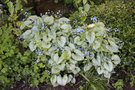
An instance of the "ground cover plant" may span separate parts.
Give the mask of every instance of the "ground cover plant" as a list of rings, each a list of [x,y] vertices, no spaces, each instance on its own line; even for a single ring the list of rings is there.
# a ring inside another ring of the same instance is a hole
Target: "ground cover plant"
[[[23,83],[22,87],[23,86],[34,87],[41,87],[38,85],[48,85],[53,87],[62,86],[76,86],[81,90],[101,90],[110,89],[109,82],[115,89],[121,89],[126,82],[130,81],[130,85],[134,86],[134,28],[133,24],[134,16],[134,2],[131,0],[128,1],[124,0],[123,1],[119,0],[112,1],[104,0],[98,0],[97,2],[90,0],[84,0],[70,1],[64,0],[64,3],[74,5],[77,10],[68,15],[66,15],[67,17],[48,14],[42,14],[39,16],[32,14],[30,8],[22,7],[28,0],[12,0],[14,1],[6,0],[7,1],[2,0],[0,6],[0,71],[0,89],[14,89],[14,87],[18,81]],[[55,4],[61,2],[61,0],[55,0]],[[80,80],[78,82],[78,76]]]
[[[124,85],[131,84],[129,85],[133,86],[135,82],[134,79],[135,78],[133,72],[134,74],[135,60],[134,56],[135,50],[134,51],[135,47],[135,29],[134,23],[135,25],[135,13],[134,9],[135,4],[133,0],[116,0],[112,1],[107,1],[107,2],[100,5],[94,5],[90,8],[89,15],[87,16],[92,17],[93,22],[94,21],[98,20],[103,22],[106,24],[104,25],[110,26],[107,28],[111,28],[110,30],[110,34],[119,38],[123,43],[120,43],[124,45],[123,46],[120,53],[119,54],[121,58],[121,64],[116,68],[116,72],[113,79],[112,77],[112,79],[117,81],[124,84],[121,84],[121,87],[126,86]]]

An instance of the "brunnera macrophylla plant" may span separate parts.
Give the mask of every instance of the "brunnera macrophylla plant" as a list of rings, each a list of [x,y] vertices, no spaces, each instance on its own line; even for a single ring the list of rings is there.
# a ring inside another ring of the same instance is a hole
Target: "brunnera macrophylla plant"
[[[20,28],[26,31],[22,34],[22,38],[24,39],[24,42],[27,42],[31,51],[33,52],[40,53],[37,55],[42,55],[45,60],[46,58],[47,64],[48,65],[49,63],[49,71],[51,75],[51,76],[50,80],[53,86],[57,86],[60,85],[64,86],[68,83],[75,83],[75,77],[81,72],[85,72],[90,71],[91,67],[95,67],[95,69],[99,75],[103,74],[105,78],[110,78],[111,74],[116,66],[120,63],[120,57],[115,53],[119,52],[118,48],[120,48],[116,43],[119,39],[112,37],[108,35],[108,31],[107,29],[102,22],[98,22],[91,24],[86,24],[82,26],[72,26],[69,19],[64,17],[60,18],[54,18],[53,16],[43,15],[42,17],[34,16],[30,16],[24,23]],[[41,62],[38,58],[37,63]]]

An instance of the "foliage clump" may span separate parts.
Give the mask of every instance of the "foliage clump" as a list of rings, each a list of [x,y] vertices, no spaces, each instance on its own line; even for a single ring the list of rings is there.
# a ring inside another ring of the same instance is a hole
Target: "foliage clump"
[[[134,85],[135,81],[135,78],[133,74],[135,70],[135,27],[134,23],[135,25],[134,19],[135,21],[135,4],[134,0],[115,0],[111,1],[105,1],[107,2],[100,5],[95,5],[91,6],[90,10],[88,14],[89,17],[95,17],[100,21],[104,22],[107,27],[110,28],[110,34],[119,38],[123,43],[121,43],[123,46],[121,50],[121,53],[119,53],[122,62],[121,63],[116,69],[116,73],[113,78],[117,80],[117,79],[121,79],[117,81],[119,81],[124,80],[121,82],[126,83],[125,85],[129,84],[129,81],[131,86]],[[89,19],[88,17],[87,19]]]
[[[70,82],[75,83],[75,77],[81,73],[89,71],[93,66],[98,73],[99,74],[103,74],[105,78],[110,78],[111,74],[113,71],[115,66],[120,63],[120,59],[118,55],[114,53],[120,52],[118,51],[119,47],[120,48],[115,42],[120,41],[116,38],[108,35],[108,30],[107,30],[102,22],[99,22],[82,26],[75,26],[73,27],[68,18],[63,17],[58,19],[53,17],[53,16],[44,15],[41,17],[35,16],[31,16],[21,25],[21,29],[27,30],[22,34],[22,36],[29,45],[30,50],[33,52],[39,53],[39,56],[42,55],[42,57],[48,65],[49,69],[48,69],[51,74],[51,82],[54,86],[61,85],[63,86]],[[40,58],[39,61],[40,63]]]

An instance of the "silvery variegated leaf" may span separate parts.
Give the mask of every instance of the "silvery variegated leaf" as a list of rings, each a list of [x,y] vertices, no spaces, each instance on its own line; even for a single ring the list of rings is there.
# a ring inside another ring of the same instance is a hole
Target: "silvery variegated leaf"
[[[68,80],[67,74],[66,73],[63,77],[62,82],[62,86],[65,86],[67,84]]]
[[[72,72],[76,75],[79,71],[80,73],[80,68],[78,67],[74,67],[76,68],[72,69]]]
[[[54,17],[53,16],[43,15],[42,17],[44,22],[49,25],[53,24],[54,22]]]
[[[35,15],[31,16],[26,20],[30,20],[34,21],[40,18],[41,17],[39,17]]]
[[[118,55],[114,55],[110,58],[112,59],[114,64],[116,64],[116,65],[120,63],[120,61],[121,61],[119,56]]]
[[[76,68],[75,64],[68,64],[66,65],[68,69],[73,70]]]
[[[57,82],[53,84],[52,83],[53,87],[57,87],[59,85]]]
[[[35,45],[33,41],[32,40],[29,44],[29,47],[31,51],[34,51],[35,50],[37,46]]]
[[[106,78],[110,78],[111,75],[112,74],[107,71],[104,71],[104,77]]]
[[[78,45],[82,45],[83,43],[83,41],[81,41],[79,36],[78,36],[74,38],[74,43]]]
[[[76,80],[74,77],[71,81],[74,85],[76,81]]]
[[[98,66],[97,71],[99,75],[103,73],[104,71],[100,66],[99,68]]]
[[[112,71],[114,67],[113,66],[112,62],[110,61],[109,60],[107,64],[106,61],[103,65],[106,70],[110,72]]]
[[[101,45],[101,42],[97,41],[96,40],[93,44],[93,49],[97,50]]]
[[[115,52],[119,52],[118,48],[116,47],[111,46],[109,45],[105,45],[106,49],[110,50],[108,51],[112,53]]]
[[[84,7],[84,9],[87,13],[89,11],[90,7],[90,5],[89,4],[85,4]]]
[[[49,43],[47,43],[43,41],[42,44],[43,49],[44,48],[48,48],[47,49],[51,47],[51,44]]]
[[[51,31],[48,35],[48,36],[50,39],[54,39],[55,41],[56,37],[56,32],[55,31]]]
[[[60,64],[62,65],[58,65],[59,70],[64,70],[65,68],[65,63]]]
[[[66,51],[67,50],[63,51],[62,50],[62,54],[60,58],[62,60],[70,59],[71,57],[71,51],[70,50]]]
[[[57,41],[59,46],[64,47],[64,46],[66,42],[66,37],[62,36],[61,35],[60,40]]]
[[[92,61],[93,65],[96,66],[101,66],[101,62],[100,59],[97,59],[93,58]]]
[[[74,76],[70,75],[69,74],[67,83],[68,83],[74,78],[72,77]]]
[[[101,65],[101,56],[98,52],[97,55],[97,61],[100,62]]]
[[[70,24],[63,24],[62,26],[61,24],[61,29],[63,29],[63,32],[69,32],[67,31],[71,30],[71,28],[72,28]]]
[[[96,26],[95,24],[90,24],[89,23],[88,28],[92,28]]]
[[[72,59],[70,59],[70,63],[75,64],[77,63],[77,61]]]
[[[26,27],[30,27],[31,29],[32,25],[31,26],[32,22],[33,21],[25,21],[24,24],[21,25],[20,29],[24,29]]]
[[[76,49],[75,51],[74,49],[75,55],[73,52],[72,54],[72,58],[75,60],[79,61],[84,60],[84,55],[80,50]]]
[[[71,50],[74,50],[75,49],[75,45],[71,43],[69,43],[69,48],[70,46]]]
[[[67,59],[71,59],[71,57],[72,55],[70,50],[68,50],[68,55]]]
[[[87,2],[87,0],[83,0],[83,1],[84,6]]]
[[[57,80],[57,76],[55,75],[53,75],[50,80],[53,86],[56,86]]]
[[[87,63],[84,67],[84,70],[85,72],[89,70],[91,70],[89,69],[93,66],[92,65],[90,62],[88,65]]]
[[[108,41],[110,44],[113,51],[114,52],[119,52],[118,48],[119,48],[116,44],[116,43],[109,39]]]
[[[52,74],[57,74],[61,71],[60,70],[55,68],[56,67],[52,67],[51,70]]]
[[[58,61],[57,60],[56,64],[60,64],[65,58],[64,57],[60,57]]]
[[[95,38],[95,32],[86,32],[86,38],[90,45],[91,44],[94,42]]]
[[[51,38],[46,35],[43,36],[43,41],[45,42],[49,42],[53,39]]]
[[[93,59],[95,56],[96,55],[92,52],[90,52],[90,59]]]
[[[57,51],[57,48],[56,47],[52,47],[48,49],[48,53],[53,54],[56,49]]]
[[[29,38],[29,35],[33,33],[32,32],[31,30],[28,30],[26,31],[22,34],[23,39],[24,38],[25,40],[25,38]]]
[[[58,53],[56,53],[53,58],[54,61],[57,62],[58,62],[59,58]]]
[[[100,32],[99,30],[96,34],[96,36],[101,36],[105,35],[105,31],[103,27],[103,30],[101,27]]]
[[[38,27],[39,26],[34,26],[33,25],[32,30],[36,31],[39,30]]]
[[[60,75],[58,76],[57,77],[57,82],[59,85],[63,85],[63,81],[61,75]]]
[[[67,18],[63,17],[58,20],[60,24],[61,22],[61,24],[64,23],[68,23],[70,20]]]

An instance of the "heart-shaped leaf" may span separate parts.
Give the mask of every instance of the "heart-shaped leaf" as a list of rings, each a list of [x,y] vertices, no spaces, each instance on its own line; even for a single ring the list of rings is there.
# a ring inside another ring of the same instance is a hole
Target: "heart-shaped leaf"
[[[86,32],[86,38],[90,45],[91,44],[94,42],[95,38],[95,33],[93,32]]]
[[[31,51],[34,51],[36,48],[36,46],[32,40],[29,44],[29,47]]]

